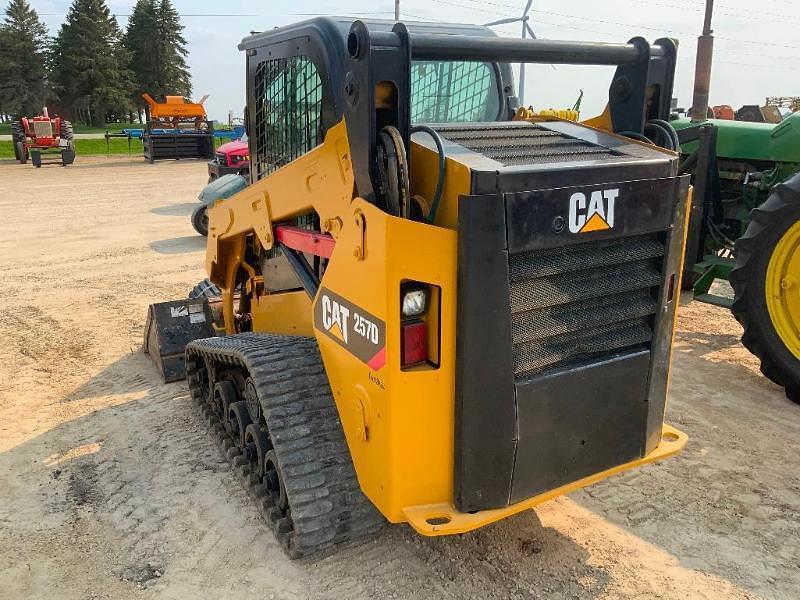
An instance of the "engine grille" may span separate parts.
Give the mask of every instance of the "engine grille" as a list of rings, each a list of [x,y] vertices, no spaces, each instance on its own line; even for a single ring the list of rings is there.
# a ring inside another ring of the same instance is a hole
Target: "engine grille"
[[[505,166],[537,164],[571,161],[610,160],[626,156],[602,145],[591,143],[532,123],[520,122],[512,124],[470,124],[469,126],[437,125],[436,129],[444,138],[501,163]]]
[[[39,138],[53,137],[53,131],[51,121],[33,121],[33,128],[35,136]]]
[[[624,351],[648,346],[653,336],[653,317],[657,308],[657,292],[662,280],[664,245],[657,233],[621,239],[599,241],[510,255],[509,263],[511,323],[515,378],[525,378],[552,370],[596,360]]]

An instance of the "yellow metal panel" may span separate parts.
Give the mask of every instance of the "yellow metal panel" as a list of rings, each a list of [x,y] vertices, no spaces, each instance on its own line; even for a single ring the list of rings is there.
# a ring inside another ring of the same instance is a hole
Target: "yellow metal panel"
[[[469,194],[471,189],[470,180],[470,170],[467,166],[448,156],[446,160],[446,176],[440,205],[437,214],[435,224],[450,229],[456,229],[458,221],[458,196]],[[431,149],[417,142],[412,141],[411,148],[411,162],[413,166],[410,176],[410,182],[412,195],[422,195],[427,201],[429,206],[432,202],[438,176],[438,154],[435,149]]]
[[[564,495],[622,472],[672,456],[681,450],[688,440],[686,434],[664,423],[661,443],[650,453],[644,457],[592,475],[533,497],[505,508],[468,513],[459,513],[451,503],[432,504],[406,507],[404,513],[410,525],[420,534],[430,536],[452,535],[473,530],[534,507],[558,496]]]
[[[252,305],[253,331],[291,335],[314,336],[311,315],[311,301],[307,293],[302,291],[297,291],[277,293],[260,296]]]
[[[611,133],[613,133],[613,125],[609,106],[607,105],[602,113],[595,117],[582,121],[582,124]]]
[[[455,231],[389,216],[363,200],[353,201],[351,216],[345,218],[342,231],[321,285],[385,322],[386,330],[386,363],[375,372],[322,331],[315,331],[362,489],[390,521],[404,521],[403,508],[411,504],[449,502],[453,493],[453,459],[457,236]],[[407,371],[400,370],[400,282],[406,278],[441,286],[441,351],[439,368],[425,367]],[[354,250],[360,243],[361,232],[355,221],[359,211],[366,224],[365,257],[360,261]]]

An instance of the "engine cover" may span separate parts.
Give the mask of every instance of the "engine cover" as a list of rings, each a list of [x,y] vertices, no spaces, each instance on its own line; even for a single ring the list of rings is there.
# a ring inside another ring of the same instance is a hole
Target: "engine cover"
[[[456,507],[463,512],[498,508],[639,458],[655,448],[660,439],[666,395],[666,383],[683,243],[688,180],[677,176],[677,155],[574,123],[511,123],[437,126],[448,154],[471,168],[472,194],[459,199],[458,311],[454,496]]]

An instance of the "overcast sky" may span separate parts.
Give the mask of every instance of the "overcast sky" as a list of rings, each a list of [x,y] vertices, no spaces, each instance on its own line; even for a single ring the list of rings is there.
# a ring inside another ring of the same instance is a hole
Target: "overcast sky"
[[[245,103],[244,57],[237,49],[238,42],[252,30],[264,30],[320,14],[392,18],[394,0],[173,0],[185,26],[195,98],[210,93],[206,106],[212,119],[227,119],[229,109],[239,113]],[[765,96],[800,95],[800,38],[796,35],[800,24],[800,0],[716,0],[714,26],[716,40],[711,92],[711,104],[729,104],[737,108],[743,104],[763,104]],[[679,38],[679,57],[674,93],[683,107],[691,103],[696,38],[702,27],[704,0],[534,0],[530,23],[540,38],[624,42],[637,34],[651,41],[664,36]],[[535,65],[526,67],[526,102],[540,108],[571,106],[582,88],[585,92],[582,118],[601,112],[607,98],[607,90],[613,69],[604,67],[578,67]],[[526,0],[400,0],[403,19],[474,23],[481,23],[520,14]],[[53,34],[58,30],[71,0],[30,0]],[[124,29],[134,0],[111,0],[107,2]],[[495,28],[500,36],[520,36],[520,26],[515,24]]]

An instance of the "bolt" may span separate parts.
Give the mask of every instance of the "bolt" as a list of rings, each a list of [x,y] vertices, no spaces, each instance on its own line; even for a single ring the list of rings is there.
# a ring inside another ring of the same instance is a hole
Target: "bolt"
[[[780,285],[783,290],[787,290],[791,289],[797,285],[797,280],[791,276],[787,276],[781,280]]]

